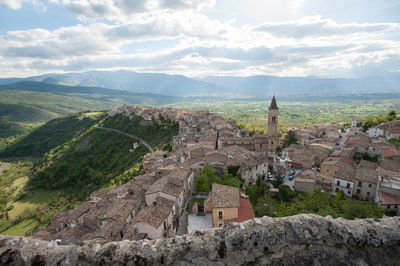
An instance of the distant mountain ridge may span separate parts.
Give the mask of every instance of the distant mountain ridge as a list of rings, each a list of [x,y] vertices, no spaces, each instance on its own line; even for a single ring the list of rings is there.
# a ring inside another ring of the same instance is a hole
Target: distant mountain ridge
[[[381,73],[376,76],[359,79],[337,78],[303,77],[286,77],[268,76],[264,75],[244,77],[224,76],[212,76],[201,78],[191,78],[181,75],[171,75],[159,73],[140,73],[132,71],[91,71],[82,73],[50,74],[25,78],[12,78],[0,79],[0,84],[9,84],[24,81],[33,81],[66,86],[90,87],[98,89],[103,88],[118,90],[120,94],[124,91],[128,91],[132,93],[148,93],[172,96],[219,96],[265,98],[269,97],[275,92],[281,96],[288,95],[321,95],[321,93],[327,93],[335,95],[340,94],[363,93],[400,93],[400,73],[394,72]]]

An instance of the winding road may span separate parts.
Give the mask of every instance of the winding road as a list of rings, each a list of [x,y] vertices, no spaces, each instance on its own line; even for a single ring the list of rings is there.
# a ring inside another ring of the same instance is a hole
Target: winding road
[[[95,127],[97,128],[112,131],[116,132],[120,134],[122,134],[137,140],[142,144],[147,147],[150,151],[153,156],[154,151],[152,147],[145,141],[141,138],[127,133],[116,129],[104,127],[101,125],[99,126]]]

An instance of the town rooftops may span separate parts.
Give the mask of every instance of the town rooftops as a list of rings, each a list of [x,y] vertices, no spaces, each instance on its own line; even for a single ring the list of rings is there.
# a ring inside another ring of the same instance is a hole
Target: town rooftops
[[[361,160],[359,164],[357,165],[357,169],[362,169],[360,168],[367,169],[376,170],[378,168],[378,164],[376,163],[365,160]]]
[[[254,216],[250,202],[248,199],[244,199],[240,198],[240,205],[238,209],[238,217],[234,219],[234,222],[242,222],[253,219],[254,217]]]
[[[347,164],[351,166],[353,166],[357,163],[355,161],[347,157],[339,156],[330,156],[332,157],[328,157],[323,163],[330,161],[340,161]]]
[[[394,157],[398,156],[397,150],[395,148],[392,148],[388,149],[382,149],[382,156],[385,158]]]
[[[365,168],[359,168],[357,171],[355,178],[357,180],[365,181],[366,182],[376,184],[378,183],[378,175],[376,170]]]
[[[350,181],[354,181],[354,179],[356,175],[356,170],[353,168],[349,166],[347,166],[340,169],[339,170],[334,176],[335,177],[341,179],[347,180]]]
[[[381,191],[378,190],[380,204],[383,205],[400,205],[400,197],[399,195],[395,195],[391,194]]]
[[[400,163],[398,162],[393,161],[389,160],[382,160],[379,164],[380,167],[386,170],[389,170],[395,172],[399,172],[400,170]]]
[[[150,225],[157,229],[162,223],[170,214],[175,203],[174,201],[166,199],[161,197],[157,197],[154,205],[152,206],[145,206],[140,210],[136,216],[133,221],[135,223],[145,223]]]
[[[147,195],[150,194],[161,192],[178,198],[183,189],[183,187],[170,182],[168,176],[166,176],[156,181],[145,194]]]
[[[215,183],[213,184],[212,185],[212,190],[211,195],[212,199],[212,208],[238,208],[240,205],[240,199],[239,190],[238,188]]]

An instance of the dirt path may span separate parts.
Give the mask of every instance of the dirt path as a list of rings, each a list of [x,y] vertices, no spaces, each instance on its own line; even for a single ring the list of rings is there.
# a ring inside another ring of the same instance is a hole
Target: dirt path
[[[120,134],[122,134],[137,140],[142,144],[148,148],[152,154],[153,156],[154,151],[152,147],[145,141],[141,138],[127,133],[119,130],[105,127],[101,125],[96,128],[107,130],[116,132]]]

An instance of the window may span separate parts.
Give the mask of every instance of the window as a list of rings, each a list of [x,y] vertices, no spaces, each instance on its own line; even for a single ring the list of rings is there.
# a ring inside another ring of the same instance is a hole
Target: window
[[[223,225],[223,223],[218,223],[218,227],[222,227]]]
[[[274,115],[272,118],[272,123],[275,123],[276,121],[276,119]]]
[[[218,211],[218,218],[219,220],[223,220],[223,211]]]
[[[335,192],[338,192],[339,190],[339,188],[337,188],[336,187]]]
[[[371,183],[370,185],[369,183],[368,187],[372,187]]]
[[[337,185],[340,186],[340,181],[337,181]]]
[[[359,180],[358,187],[362,187],[362,182],[360,181]]]
[[[163,224],[164,226],[164,230],[168,229],[167,228],[167,225],[165,220]]]
[[[370,192],[367,192],[368,197],[370,194]]]
[[[357,189],[357,194],[360,194],[360,189]]]
[[[396,205],[394,207],[396,210],[398,206]]]
[[[347,183],[346,188],[350,188],[350,183]]]
[[[387,208],[390,209],[391,205],[387,205]]]

